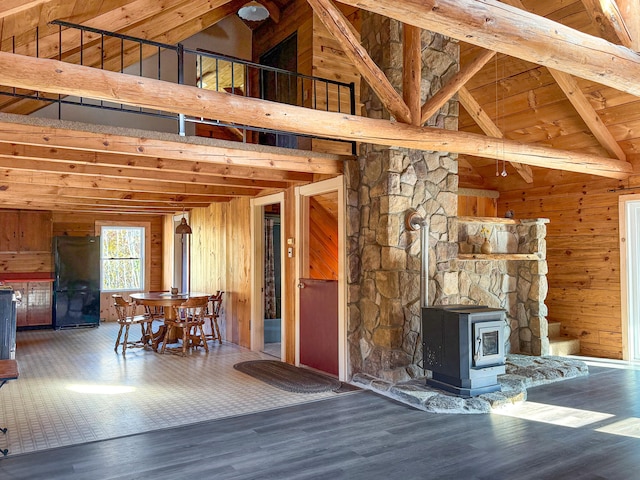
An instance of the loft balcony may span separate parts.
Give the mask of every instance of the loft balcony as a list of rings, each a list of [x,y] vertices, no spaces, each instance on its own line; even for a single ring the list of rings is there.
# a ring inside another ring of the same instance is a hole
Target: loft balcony
[[[355,115],[355,84],[320,78],[227,56],[206,49],[188,47],[181,43],[173,45],[56,20],[49,25],[58,33],[42,36],[37,31],[32,42],[4,42],[3,50],[22,55],[54,59],[75,64],[221,92],[318,110]],[[226,122],[213,118],[196,117],[159,110],[68,95],[60,95],[0,86],[0,111],[64,120],[79,119],[84,122],[137,128],[238,142],[307,150],[317,150],[314,145],[323,144],[322,150],[342,154],[354,153],[355,143],[290,133]]]

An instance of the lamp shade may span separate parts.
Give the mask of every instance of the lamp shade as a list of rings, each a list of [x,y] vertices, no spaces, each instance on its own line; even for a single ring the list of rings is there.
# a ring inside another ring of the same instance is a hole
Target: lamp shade
[[[190,226],[188,224],[184,216],[181,220],[180,224],[176,227],[175,233],[178,234],[192,234],[192,230]]]
[[[269,13],[266,7],[255,1],[251,1],[239,9],[238,13],[239,17],[245,20],[252,21],[261,21],[266,19],[269,17]]]

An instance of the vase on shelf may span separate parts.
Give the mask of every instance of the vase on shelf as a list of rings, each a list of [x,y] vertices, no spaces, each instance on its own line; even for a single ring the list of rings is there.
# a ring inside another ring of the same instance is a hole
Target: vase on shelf
[[[480,248],[481,253],[484,254],[491,254],[492,252],[492,247],[487,237],[485,237],[483,242]]]

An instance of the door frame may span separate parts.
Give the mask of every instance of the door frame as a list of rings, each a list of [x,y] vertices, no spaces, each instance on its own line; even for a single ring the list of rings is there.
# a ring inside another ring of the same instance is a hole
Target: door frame
[[[251,284],[251,311],[250,334],[250,346],[251,350],[260,352],[264,350],[264,301],[263,297],[264,275],[264,205],[280,204],[280,215],[282,228],[280,230],[281,244],[281,284],[285,283],[285,230],[284,226],[285,218],[285,200],[284,192],[261,197],[250,200],[251,244],[252,257],[251,262],[252,279]],[[281,360],[284,361],[286,350],[286,339],[287,333],[285,308],[281,308]],[[286,305],[286,289],[281,287],[281,305]]]
[[[623,360],[630,361],[634,361],[634,356],[640,353],[640,352],[634,352],[634,335],[640,335],[640,332],[635,332],[633,327],[632,322],[639,323],[640,319],[633,319],[633,313],[629,311],[629,303],[631,299],[631,291],[630,289],[634,287],[629,276],[631,272],[628,267],[630,259],[628,253],[628,242],[627,207],[629,203],[636,202],[640,202],[640,194],[631,194],[629,195],[621,195],[618,200],[619,214],[620,256],[621,313],[622,347]],[[640,257],[640,252],[637,252],[637,256]]]
[[[347,382],[348,365],[347,327],[346,322],[347,315],[346,248],[346,225],[345,221],[346,215],[344,176],[340,175],[334,178],[302,186],[295,187],[296,231],[298,242],[295,258],[296,285],[299,285],[302,277],[304,252],[308,245],[308,205],[309,197],[337,191],[338,195],[338,332],[338,365],[339,379]],[[295,365],[300,366],[300,288],[295,288]]]

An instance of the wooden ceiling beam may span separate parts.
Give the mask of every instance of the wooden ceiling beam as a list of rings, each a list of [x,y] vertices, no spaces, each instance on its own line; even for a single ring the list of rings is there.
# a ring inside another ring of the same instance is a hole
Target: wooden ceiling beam
[[[421,29],[412,25],[403,24],[403,100],[409,109],[411,118],[411,124],[415,126],[419,126],[425,122],[421,120],[421,90],[422,68]]]
[[[260,3],[268,10],[270,18],[273,22],[277,24],[280,22],[281,12],[279,7],[274,1],[270,0],[260,0],[259,4]]]
[[[574,107],[576,111],[596,138],[609,154],[614,158],[626,161],[626,155],[617,142],[611,133],[603,123],[598,114],[581,90],[573,77],[569,74],[552,68],[547,68],[567,98]],[[507,0],[507,3],[523,10],[527,10],[521,0]],[[589,12],[588,2],[593,2],[592,9],[595,8],[595,3],[601,5],[601,0],[582,0]],[[601,18],[600,24],[605,23],[611,24],[606,18]],[[611,42],[617,39],[604,37]]]
[[[357,7],[485,48],[558,70],[605,85],[640,97],[640,56],[631,50],[584,33],[548,19],[525,11],[496,0],[395,0],[391,2],[381,2],[377,0],[339,0],[345,4]]]
[[[0,6],[0,19],[37,7],[47,3],[50,3],[59,0],[3,0]]]
[[[265,180],[258,180],[251,178],[237,178],[224,176],[226,170],[224,166],[176,160],[136,157],[86,151],[3,143],[0,142],[0,158],[11,159],[15,160],[14,164],[20,168],[26,168],[34,161],[51,163],[51,167],[45,164],[38,165],[44,170],[73,173],[86,173],[107,175],[108,169],[113,169],[114,175],[141,178],[174,181],[180,178],[188,179],[196,183],[204,183],[212,185],[220,185],[255,188],[272,188],[281,189],[289,187],[292,182]],[[3,162],[0,166],[10,166]],[[244,166],[239,169],[249,170]]]
[[[171,12],[175,13],[177,9],[189,3],[189,0],[136,0],[82,22],[85,26],[108,31],[122,33],[122,30],[134,24],[142,24],[146,21],[153,21],[153,17],[163,12]],[[63,28],[61,32],[57,31],[39,37],[37,45],[35,37],[24,43],[16,42],[16,53],[30,55],[35,55],[36,47],[38,51],[38,56],[46,58],[57,58],[60,54],[64,55],[79,48],[81,41],[81,32],[76,29]],[[82,35],[82,43],[84,48],[91,48],[97,45],[100,38],[98,34],[85,31]],[[203,5],[208,3],[203,0],[198,1]],[[60,18],[72,23],[72,19]]]
[[[9,190],[0,193],[0,201],[3,205],[10,202],[17,203],[21,201],[29,204],[36,202],[42,205],[50,204],[75,206],[94,207],[103,207],[113,209],[120,209],[124,212],[134,210],[138,211],[143,210],[149,211],[160,210],[167,212],[175,212],[180,211],[183,207],[188,208],[205,208],[209,206],[211,202],[204,202],[185,204],[184,205],[170,202],[158,202],[134,203],[121,200],[109,200],[86,198],[67,198],[48,195],[40,195],[35,189],[26,197],[21,198],[16,198],[14,193]]]
[[[401,122],[411,124],[411,114],[409,108],[381,70],[371,58],[366,50],[361,44],[358,38],[353,34],[350,22],[330,0],[307,0],[317,16],[340,45],[345,54],[351,61],[367,83],[376,94],[384,106],[395,119]]]
[[[226,197],[198,195],[139,192],[108,190],[101,190],[94,188],[80,188],[55,185],[34,185],[30,183],[15,182],[9,179],[2,183],[0,192],[11,191],[13,195],[20,197],[27,197],[33,194],[45,195],[62,198],[79,199],[92,199],[106,201],[125,201],[133,204],[158,203],[173,205],[179,205],[181,210],[183,205],[187,207],[202,203],[210,203]]]
[[[615,0],[581,0],[594,25],[600,34],[601,37],[613,43],[618,43],[628,48],[638,51],[637,45],[632,38],[632,35],[625,19]],[[640,14],[640,10],[636,10],[635,14]],[[637,0],[633,0],[635,4],[637,9]]]
[[[619,12],[623,20],[625,28],[628,33],[630,40],[629,48],[637,52],[640,51],[640,3],[636,0],[617,0],[616,4]]]
[[[44,186],[63,186],[79,188],[90,188],[112,190],[123,192],[140,192],[159,193],[171,195],[186,194],[194,196],[198,195],[211,196],[254,196],[261,193],[261,189],[245,189],[195,184],[162,182],[160,181],[115,179],[101,176],[82,176],[63,174],[23,171],[19,169],[3,168],[0,172],[0,191],[7,184],[13,182]]]
[[[140,209],[123,212],[120,208],[102,207],[90,207],[83,205],[72,205],[55,202],[51,203],[45,202],[34,202],[26,200],[25,202],[8,201],[7,203],[3,202],[3,208],[8,209],[31,210],[49,210],[59,212],[68,212],[72,215],[86,213],[95,214],[95,213],[119,215],[152,215],[156,216],[177,213],[168,207],[166,210],[148,210]]]
[[[504,134],[465,87],[461,87],[458,92],[460,103],[483,131],[487,135],[494,138],[504,138]],[[533,183],[533,173],[530,166],[517,162],[510,162],[519,175],[528,183]],[[498,157],[496,160],[500,160]]]
[[[253,179],[307,183],[313,180],[313,173],[330,174],[338,174],[342,172],[343,158],[339,156],[273,148],[198,138],[191,141],[177,135],[164,134],[160,135],[154,132],[138,131],[139,137],[117,135],[118,129],[101,128],[102,132],[83,130],[80,125],[61,121],[38,122],[34,120],[27,124],[22,116],[0,114],[0,143],[9,143],[91,151],[101,153],[109,153],[134,157],[146,157],[220,165],[221,169],[215,169],[218,174],[231,176],[244,174],[245,178]],[[214,167],[201,167],[209,172],[214,173]]]
[[[450,81],[436,92],[422,107],[421,112],[423,125],[443,106],[477,73],[496,55],[496,52],[488,50],[482,50],[473,61],[468,64],[452,77]]]
[[[579,115],[599,142],[613,158],[617,158],[626,162],[626,155],[611,133],[603,123],[600,117],[582,91],[575,80],[571,75],[550,68],[549,71],[560,87]]]
[[[261,189],[270,187],[251,186],[243,185],[241,181],[235,182],[226,182],[218,177],[194,173],[182,173],[144,170],[134,168],[99,165],[93,165],[60,161],[36,160],[21,156],[8,155],[0,153],[0,169],[7,169],[34,172],[42,172],[58,174],[97,177],[126,180],[150,180],[161,182],[195,185],[223,186],[231,188],[238,192],[243,192],[246,188],[250,195],[254,195]]]
[[[634,171],[630,163],[580,153],[556,150],[535,145],[527,145],[504,139],[495,139],[475,134],[408,125],[400,123],[316,110],[201,89],[194,87],[93,69],[52,60],[27,57],[0,52],[0,84],[64,94],[79,95],[84,97],[208,118],[215,118],[240,124],[323,137],[424,150],[460,153],[543,167],[617,178],[626,178]],[[170,156],[157,150],[160,141],[155,140],[137,145],[138,154],[145,152],[154,156]],[[293,166],[301,167],[299,162],[293,162]],[[176,145],[171,143],[164,148]]]
[[[488,63],[491,59],[495,57],[496,52],[483,49],[472,61],[463,68],[444,86],[421,107],[421,122],[425,123],[457,93],[463,88],[466,83]],[[496,138],[504,138],[502,131],[495,125],[484,111],[466,89],[464,89],[462,103],[466,100],[466,109],[485,133],[489,136]],[[518,174],[528,183],[533,183],[533,173],[529,166],[516,162],[510,162]]]
[[[140,18],[132,16],[119,17],[123,15],[122,8],[107,12],[96,20],[85,22],[93,27],[145,39],[171,44],[175,44],[207,28],[234,13],[244,4],[246,0],[205,0],[189,1],[182,0],[158,4],[163,9],[149,8],[157,14],[148,18],[143,14]],[[62,34],[63,49],[59,49],[60,37],[58,31],[40,38],[37,48],[35,38],[26,43],[18,43],[15,49],[16,53],[43,58],[57,58],[61,56],[65,61],[115,71],[119,71],[140,61],[141,55],[143,59],[158,53],[157,47],[144,46],[141,52],[138,45],[126,42],[121,56],[122,43],[119,39],[106,37],[103,44],[97,34],[86,32],[82,34],[82,59],[80,55],[80,31],[73,29],[63,29]],[[44,106],[37,101],[20,99],[12,113],[29,114]],[[144,0],[130,7],[130,13],[143,11]],[[0,99],[0,107],[7,112],[6,106],[15,100],[10,98]],[[176,23],[176,18],[180,18],[182,23]],[[210,10],[212,4],[215,8]]]

